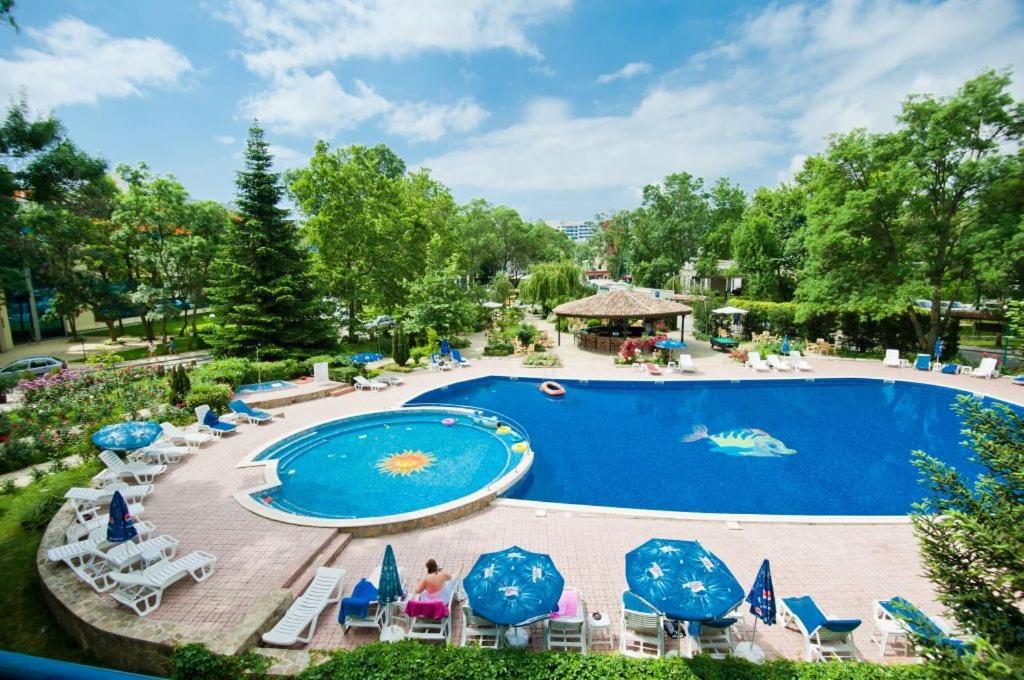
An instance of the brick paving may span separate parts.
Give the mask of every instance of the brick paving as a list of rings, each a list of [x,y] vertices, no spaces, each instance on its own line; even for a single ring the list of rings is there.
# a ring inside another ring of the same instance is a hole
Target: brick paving
[[[394,545],[400,565],[411,575],[422,574],[422,563],[431,556],[449,570],[466,573],[478,554],[514,544],[551,553],[569,584],[579,588],[591,609],[610,612],[617,630],[619,596],[624,585],[623,554],[651,536],[698,539],[727,562],[744,585],[751,581],[762,557],[771,557],[778,595],[810,593],[831,614],[866,619],[855,639],[867,659],[878,659],[877,650],[868,643],[871,600],[900,594],[918,603],[928,613],[940,613],[928,583],[922,576],[915,543],[909,525],[742,524],[740,531],[728,529],[723,521],[638,518],[552,511],[538,518],[532,508],[493,506],[456,523],[388,537],[352,540],[333,564],[346,568],[349,588],[377,564],[387,543]],[[201,585],[186,579],[168,590],[162,606],[149,618],[175,620],[206,631],[236,625],[262,593],[285,586],[336,534],[335,530],[287,525],[259,517],[240,507],[231,494],[263,482],[263,468],[238,468],[237,463],[272,438],[326,419],[364,411],[395,407],[420,391],[453,381],[487,374],[640,379],[632,370],[613,367],[609,357],[587,353],[565,344],[557,350],[566,366],[542,371],[523,368],[518,357],[474,359],[474,367],[439,373],[423,371],[405,376],[405,385],[377,393],[363,392],[275,409],[284,417],[262,426],[244,425],[237,434],[211,444],[158,478],[154,494],[146,500],[144,518],[154,522],[159,532],[181,538],[180,551],[204,550],[218,556],[217,573]],[[1023,391],[1005,379],[985,380],[882,367],[879,362],[811,358],[815,376],[881,376],[954,386],[1020,402]],[[699,345],[692,350],[699,373],[695,379],[754,377],[750,371]],[[342,647],[374,639],[366,633],[341,634],[332,610],[325,613],[311,648]],[[800,656],[800,635],[775,628],[757,634],[769,655]],[[771,373],[756,377],[774,380],[785,376]],[[688,380],[692,377],[669,375],[664,380]]]

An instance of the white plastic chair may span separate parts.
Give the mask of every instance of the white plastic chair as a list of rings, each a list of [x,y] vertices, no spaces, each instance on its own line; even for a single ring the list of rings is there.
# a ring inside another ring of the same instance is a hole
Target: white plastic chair
[[[997,359],[990,357],[986,357],[981,360],[980,365],[972,370],[970,374],[972,377],[989,379],[995,377],[997,373],[996,369],[997,365]]]
[[[566,592],[575,592],[578,604],[576,614],[571,617],[565,617],[549,618],[544,621],[545,646],[547,650],[579,651],[582,655],[587,652],[586,618],[586,604],[575,589],[566,589]]]
[[[464,647],[471,644],[481,647],[496,649],[499,647],[501,631],[498,625],[474,613],[469,605],[465,604],[462,608],[463,616],[463,622],[460,645]]]
[[[909,362],[901,357],[898,349],[886,349],[885,357],[882,362],[884,366],[897,368],[901,368],[909,366]]]

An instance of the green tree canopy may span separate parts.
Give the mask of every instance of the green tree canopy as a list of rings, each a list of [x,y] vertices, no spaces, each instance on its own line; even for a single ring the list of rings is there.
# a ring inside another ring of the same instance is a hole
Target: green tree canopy
[[[520,296],[525,302],[541,305],[545,314],[559,304],[584,296],[588,293],[582,270],[569,259],[556,262],[541,263],[533,267],[528,278],[524,279],[520,285]]]
[[[756,299],[786,301],[791,298],[795,285],[795,275],[802,261],[800,239],[805,220],[803,212],[803,196],[800,189],[784,184],[775,189],[759,188],[732,235],[732,250],[738,272],[743,278],[744,295]]]
[[[451,241],[436,233],[427,245],[426,270],[422,275],[408,284],[409,298],[403,326],[410,332],[423,334],[432,329],[442,336],[453,335],[468,329],[473,321],[476,309],[467,289],[463,272],[465,266],[458,249]]]
[[[983,262],[976,255],[976,247],[999,239],[999,227],[983,217],[982,201],[996,183],[1016,170],[1016,159],[1005,149],[1019,142],[1024,122],[1024,107],[1008,94],[1009,76],[988,72],[968,82],[952,97],[912,96],[905,101],[895,132],[873,135],[861,130],[833,137],[823,155],[809,159],[799,180],[808,193],[807,260],[796,291],[802,312],[838,309],[878,317],[905,311],[922,349],[930,348],[945,328],[949,317],[940,302],[969,295],[973,269]],[[928,326],[920,325],[913,302],[920,297],[932,301]]]
[[[261,127],[254,121],[249,130],[244,167],[237,175],[237,212],[227,232],[221,252],[213,264],[213,284],[209,291],[216,322],[206,339],[218,354],[247,354],[260,347],[261,354],[270,358],[286,354],[289,350],[328,347],[337,341],[325,313],[325,306],[313,287],[308,249],[301,243],[298,230],[279,205],[283,192],[278,175],[272,171],[272,158]]]
[[[358,326],[358,315],[364,307],[371,306],[393,315],[408,301],[408,284],[424,272],[427,246],[432,236],[447,229],[455,209],[454,202],[446,188],[431,178],[425,170],[407,173],[404,162],[386,145],[370,147],[355,145],[333,150],[322,140],[316,146],[308,166],[289,173],[290,190],[304,218],[303,231],[316,252],[316,273],[326,291],[337,300],[346,314],[349,333],[353,335]]]

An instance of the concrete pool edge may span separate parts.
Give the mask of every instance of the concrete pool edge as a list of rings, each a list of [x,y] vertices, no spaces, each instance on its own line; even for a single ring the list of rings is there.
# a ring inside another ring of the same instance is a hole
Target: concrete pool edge
[[[252,495],[281,486],[277,459],[255,460],[259,455],[285,439],[325,424],[378,414],[407,411],[406,407],[392,409],[364,411],[337,418],[331,418],[293,430],[262,445],[237,464],[236,468],[264,466],[264,483],[232,494],[236,501],[246,510],[267,519],[287,524],[343,530],[357,538],[361,538],[396,533],[448,523],[484,508],[523,479],[532,465],[534,454],[531,447],[519,455],[520,459],[515,466],[496,480],[468,495],[440,504],[405,513],[361,518],[321,518],[290,513],[271,507],[256,500]],[[422,409],[424,410],[470,413],[473,409],[454,407],[442,409],[435,406]],[[529,441],[528,433],[523,432],[525,440]]]
[[[908,524],[911,520],[909,515],[784,515],[728,513],[709,513],[682,511],[659,510],[565,503],[507,498],[499,498],[492,502],[494,506],[528,508],[549,511],[567,512],[581,514],[595,514],[642,519],[666,519],[690,521],[711,521],[745,523],[865,525],[878,524]]]

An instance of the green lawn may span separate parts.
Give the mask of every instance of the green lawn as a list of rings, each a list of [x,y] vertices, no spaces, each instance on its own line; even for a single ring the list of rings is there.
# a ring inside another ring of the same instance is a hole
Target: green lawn
[[[141,322],[133,324],[125,324],[123,332],[118,331],[119,337],[129,337],[142,338],[146,336]],[[182,317],[177,317],[167,319],[167,331],[169,336],[177,336],[182,324]],[[108,331],[104,325],[103,327],[82,331],[81,335],[92,337],[108,337]],[[196,320],[197,329],[201,329],[214,322],[208,315],[200,314]],[[158,321],[155,325],[154,332],[158,338],[162,335],[162,323]],[[190,317],[189,324],[186,334],[190,334],[192,322]]]
[[[47,476],[12,494],[0,495],[0,608],[5,620],[0,629],[0,649],[79,662],[90,662],[92,657],[60,630],[42,599],[41,586],[36,566],[36,553],[46,524],[63,502],[63,495],[70,486],[88,486],[89,480],[99,469],[99,463],[92,462],[68,471]]]

